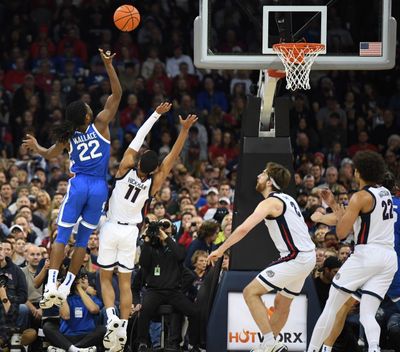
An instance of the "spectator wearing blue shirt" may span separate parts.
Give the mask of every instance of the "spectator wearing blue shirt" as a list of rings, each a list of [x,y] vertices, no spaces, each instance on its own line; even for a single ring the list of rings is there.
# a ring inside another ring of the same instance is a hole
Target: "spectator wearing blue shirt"
[[[197,107],[201,110],[206,110],[209,114],[214,106],[219,106],[223,112],[228,112],[228,101],[224,93],[220,91],[216,91],[214,82],[211,77],[206,77],[204,80],[204,90],[200,91],[197,96]]]
[[[71,293],[68,297],[66,302],[60,307],[60,313],[61,319],[60,326],[54,323],[47,323],[44,327],[44,332],[46,337],[52,345],[47,350],[53,352],[61,351],[60,349],[70,352],[96,352],[96,346],[101,345],[106,329],[104,325],[96,326],[96,317],[103,305],[101,301],[98,297],[89,295],[86,291],[89,285],[87,272],[81,269],[76,278]]]
[[[189,246],[187,252],[184,263],[186,267],[192,270],[194,269],[191,259],[194,253],[199,250],[204,251],[210,254],[217,247],[213,243],[217,237],[220,229],[219,224],[215,221],[204,221],[201,226],[198,232],[198,238],[194,239]]]

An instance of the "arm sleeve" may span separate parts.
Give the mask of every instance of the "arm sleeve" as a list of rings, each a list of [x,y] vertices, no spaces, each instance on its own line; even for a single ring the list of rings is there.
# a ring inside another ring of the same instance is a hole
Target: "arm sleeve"
[[[140,128],[137,133],[135,137],[132,141],[129,146],[129,148],[135,150],[135,151],[139,151],[147,135],[150,131],[153,126],[158,120],[158,119],[161,115],[156,112],[154,112],[144,123]]]

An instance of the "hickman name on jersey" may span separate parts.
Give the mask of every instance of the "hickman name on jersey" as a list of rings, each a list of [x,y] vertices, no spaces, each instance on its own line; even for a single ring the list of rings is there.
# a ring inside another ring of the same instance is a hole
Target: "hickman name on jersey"
[[[116,178],[115,185],[109,200],[109,205],[107,214],[107,218],[112,221],[131,224],[140,224],[143,220],[143,210],[147,202],[151,197],[151,189],[153,178],[150,177],[142,181],[138,175],[136,169],[132,169],[120,178]]]

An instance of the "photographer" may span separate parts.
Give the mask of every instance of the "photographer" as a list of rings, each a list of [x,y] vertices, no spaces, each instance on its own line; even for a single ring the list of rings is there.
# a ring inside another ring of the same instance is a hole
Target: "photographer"
[[[183,262],[185,258],[185,250],[174,241],[162,228],[163,222],[151,222],[144,236],[144,241],[139,262],[143,272],[143,276],[146,287],[146,291],[143,296],[143,300],[139,318],[138,331],[139,351],[147,351],[147,339],[150,321],[157,311],[158,307],[162,304],[170,304],[178,311],[183,314],[189,316],[189,343],[193,346],[191,351],[199,351],[198,343],[199,345],[198,309],[183,293],[181,289]]]
[[[2,345],[7,344],[7,342],[10,338],[12,334],[12,329],[16,327],[16,321],[18,316],[19,306],[27,301],[27,286],[24,274],[20,268],[12,262],[10,258],[6,257],[3,250],[3,244],[0,242],[0,350]]]

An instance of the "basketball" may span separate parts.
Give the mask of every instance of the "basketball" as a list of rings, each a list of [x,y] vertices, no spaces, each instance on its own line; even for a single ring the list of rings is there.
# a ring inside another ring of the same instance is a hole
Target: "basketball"
[[[113,19],[116,27],[120,30],[126,32],[132,31],[139,25],[140,21],[140,14],[138,10],[134,6],[130,5],[123,5],[118,7],[114,13]]]

